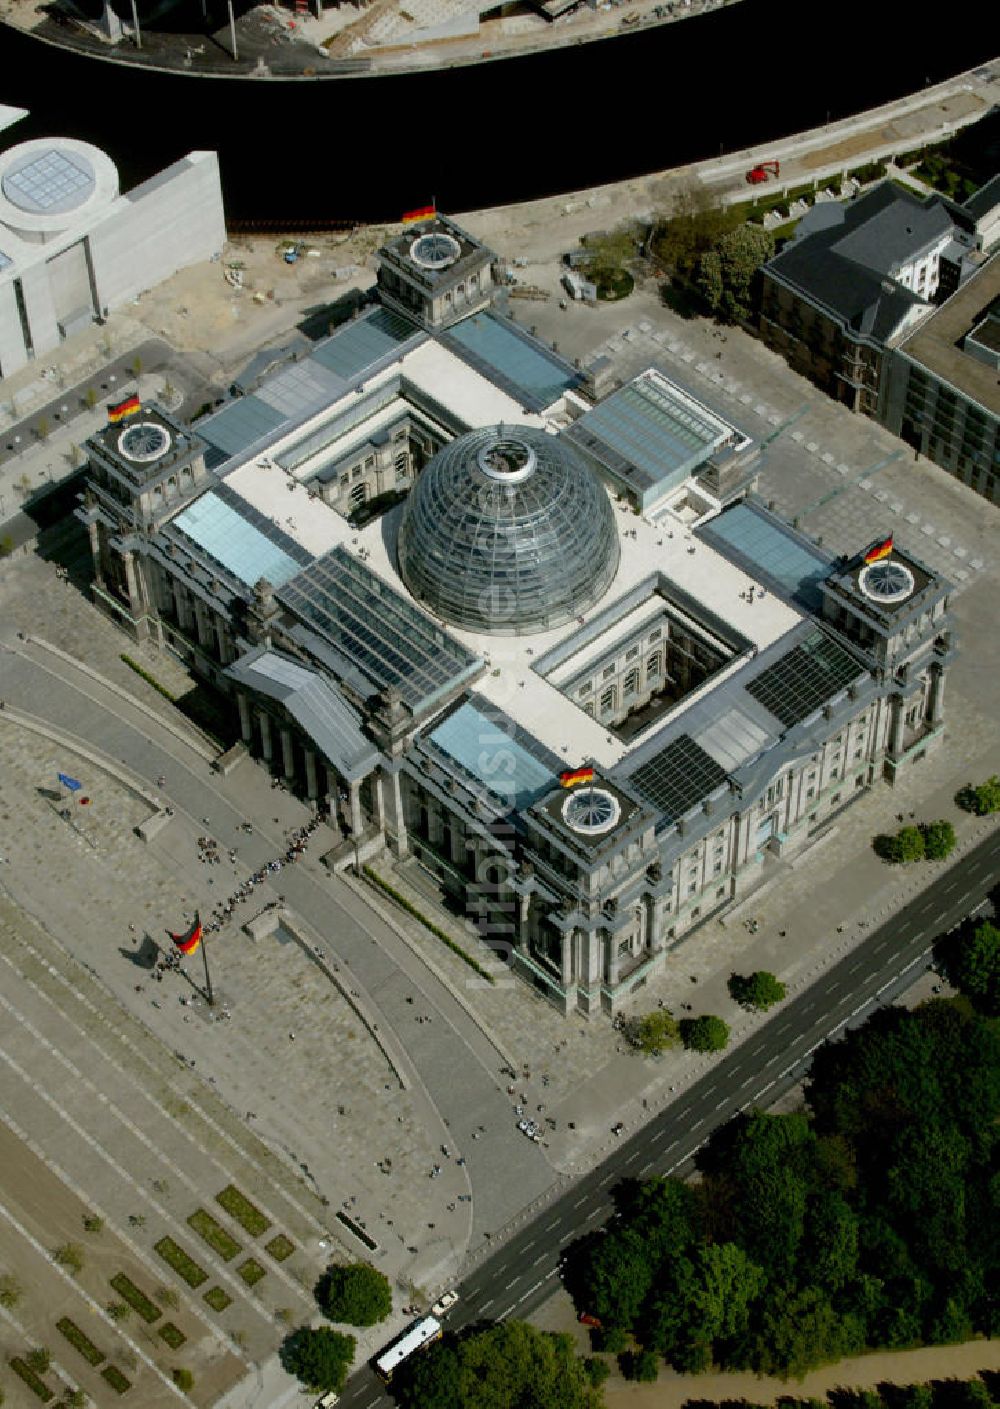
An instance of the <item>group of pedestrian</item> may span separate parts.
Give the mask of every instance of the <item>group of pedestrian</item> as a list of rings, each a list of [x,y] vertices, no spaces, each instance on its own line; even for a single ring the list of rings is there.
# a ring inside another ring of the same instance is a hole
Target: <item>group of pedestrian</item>
[[[319,818],[313,817],[306,824],[288,833],[287,845],[282,857],[272,858],[255,871],[224,901],[218,902],[204,928],[209,933],[217,933],[232,915],[238,905],[251,897],[258,886],[263,884],[269,877],[280,872],[284,865],[294,864],[305,851],[308,840],[319,825]],[[199,856],[211,865],[219,861],[218,844],[212,837],[198,837]],[[237,857],[236,847],[229,850],[229,860],[235,864]],[[283,903],[284,897],[279,895],[278,901],[269,902],[269,909]],[[240,830],[247,832],[252,831],[251,823],[242,823]]]

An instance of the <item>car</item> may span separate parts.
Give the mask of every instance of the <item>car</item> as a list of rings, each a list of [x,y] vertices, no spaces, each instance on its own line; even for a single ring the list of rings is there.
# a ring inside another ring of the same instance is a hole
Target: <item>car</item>
[[[622,1122],[618,1122],[611,1127],[611,1133],[616,1136],[620,1136],[624,1131],[625,1127]]]
[[[432,1315],[439,1318],[445,1315],[459,1300],[459,1294],[453,1290],[449,1290],[443,1294],[437,1302],[432,1306],[431,1311]]]
[[[333,1391],[327,1391],[320,1399],[316,1401],[315,1409],[333,1409],[333,1406],[337,1405],[339,1401],[339,1395]]]

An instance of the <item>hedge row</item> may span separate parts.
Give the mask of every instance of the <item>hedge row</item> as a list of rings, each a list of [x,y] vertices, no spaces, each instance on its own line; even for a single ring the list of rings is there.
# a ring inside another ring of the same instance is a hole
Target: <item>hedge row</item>
[[[407,898],[397,891],[370,867],[366,864],[362,869],[367,880],[384,893],[441,941],[481,977],[487,980],[491,985],[495,985],[495,977],[470,955],[442,929],[422,914]]]
[[[56,1324],[58,1330],[69,1342],[91,1365],[95,1367],[103,1362],[105,1356],[76,1324],[69,1317],[62,1317]]]
[[[139,1315],[147,1324],[151,1324],[160,1318],[163,1312],[123,1273],[119,1273],[109,1281],[112,1287]]]
[[[270,1221],[235,1185],[229,1185],[216,1196],[216,1202],[253,1237],[261,1236],[272,1226]]]
[[[224,1261],[230,1261],[242,1251],[241,1245],[204,1209],[198,1209],[188,1217],[187,1223]]]
[[[208,1273],[202,1268],[178,1245],[170,1237],[164,1237],[154,1245],[154,1250],[165,1260],[191,1288],[197,1288],[208,1279]]]

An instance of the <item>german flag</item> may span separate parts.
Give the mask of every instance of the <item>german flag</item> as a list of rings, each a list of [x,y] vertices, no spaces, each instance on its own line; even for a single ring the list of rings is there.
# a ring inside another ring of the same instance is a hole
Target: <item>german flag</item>
[[[574,770],[564,771],[559,776],[560,785],[565,788],[569,788],[579,784],[592,781],[594,774],[594,768],[584,767]]]
[[[203,928],[198,911],[188,931],[182,934],[166,931],[169,937],[180,952],[185,955],[194,954],[202,941]]]
[[[404,225],[431,218],[436,215],[436,208],[435,203],[431,205],[415,209],[403,214],[402,221]]]
[[[894,544],[893,536],[891,533],[887,538],[879,542],[870,548],[864,555],[863,561],[867,565],[878,561],[889,556],[892,553]]]
[[[121,402],[108,406],[108,420],[112,423],[117,423],[140,412],[141,408],[141,401],[137,394],[133,394]]]

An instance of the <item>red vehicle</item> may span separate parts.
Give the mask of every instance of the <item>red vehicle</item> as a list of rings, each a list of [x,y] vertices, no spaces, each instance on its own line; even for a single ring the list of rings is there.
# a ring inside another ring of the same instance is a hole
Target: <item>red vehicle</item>
[[[603,1328],[600,1319],[587,1312],[581,1312],[578,1317],[578,1321],[583,1324],[599,1329]]]
[[[756,166],[746,173],[746,181],[751,184],[760,184],[769,180],[772,176],[776,178],[780,176],[780,162],[775,160],[761,163]]]

